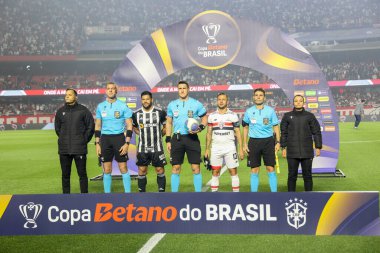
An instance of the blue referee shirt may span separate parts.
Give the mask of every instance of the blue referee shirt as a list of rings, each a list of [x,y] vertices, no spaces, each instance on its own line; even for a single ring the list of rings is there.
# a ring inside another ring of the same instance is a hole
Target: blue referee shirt
[[[278,125],[278,119],[274,109],[268,106],[264,105],[263,109],[257,109],[255,105],[246,110],[243,120],[245,123],[249,125],[249,137],[254,138],[267,138],[273,136],[273,126]]]
[[[98,105],[96,111],[96,119],[102,119],[102,124],[101,133],[106,135],[113,134],[119,134],[124,132],[126,127],[125,120],[132,117],[132,110],[128,108],[125,103],[118,100],[110,104],[107,100]]]
[[[204,106],[197,100],[190,97],[187,100],[183,101],[179,99],[173,101],[169,103],[167,111],[167,116],[173,119],[173,134],[178,132],[183,135],[190,134],[185,123],[188,118],[194,118],[198,119],[206,114],[207,112]]]

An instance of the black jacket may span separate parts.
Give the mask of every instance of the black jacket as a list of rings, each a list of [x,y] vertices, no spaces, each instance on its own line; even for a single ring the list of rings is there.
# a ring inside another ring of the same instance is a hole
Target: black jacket
[[[77,103],[71,106],[69,105],[65,105],[59,108],[55,116],[55,130],[58,137],[59,137],[58,142],[59,154],[68,154],[72,155],[87,154],[87,143],[91,140],[94,133],[94,120],[92,115],[90,111],[84,106]]]
[[[314,138],[315,148],[322,149],[322,137],[321,132],[320,125],[315,116],[311,113],[303,109],[302,111],[296,111],[294,108],[292,112],[285,113],[281,121],[281,147],[287,149],[287,158],[314,158],[313,141]]]

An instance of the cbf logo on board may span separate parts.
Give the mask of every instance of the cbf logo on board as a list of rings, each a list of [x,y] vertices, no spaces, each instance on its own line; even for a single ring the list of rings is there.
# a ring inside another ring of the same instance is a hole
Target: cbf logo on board
[[[239,26],[231,16],[221,11],[212,10],[203,12],[195,16],[188,24],[185,30],[184,37],[186,52],[191,61],[198,66],[205,69],[219,69],[231,63],[237,55],[241,46],[241,35]]]
[[[305,225],[306,223],[307,218],[306,214],[307,208],[307,202],[306,202],[301,199],[294,198],[285,203],[285,207],[287,214],[287,220],[288,224],[296,229],[298,229]]]

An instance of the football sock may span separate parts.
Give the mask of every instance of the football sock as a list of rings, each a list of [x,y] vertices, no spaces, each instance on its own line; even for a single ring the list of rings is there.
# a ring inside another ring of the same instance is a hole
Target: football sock
[[[231,180],[232,190],[234,192],[239,192],[240,188],[240,181],[238,175],[236,174],[237,175],[231,176]]]
[[[277,176],[275,171],[271,172],[268,172],[269,179],[269,183],[271,191],[272,192],[277,192]]]
[[[122,177],[125,193],[130,193],[131,191],[131,180],[129,172],[125,173],[122,173]]]
[[[212,192],[216,192],[218,191],[219,183],[219,176],[212,176],[211,183],[211,190]]]
[[[146,192],[146,190],[147,180],[146,175],[139,175],[138,178],[138,188],[139,192]]]
[[[109,193],[111,192],[112,176],[113,175],[104,173],[103,175],[103,179],[104,191],[105,193]]]
[[[166,184],[166,177],[164,173],[160,174],[157,174],[157,179],[158,191],[161,192],[165,192]]]
[[[177,192],[179,191],[180,179],[180,175],[178,174],[172,174],[171,177],[171,191],[173,192]]]
[[[258,191],[259,181],[259,174],[257,173],[253,173],[251,172],[250,178],[251,188],[251,192],[256,192]]]
[[[201,192],[202,190],[202,174],[200,173],[196,174],[193,174],[193,181],[195,192]]]

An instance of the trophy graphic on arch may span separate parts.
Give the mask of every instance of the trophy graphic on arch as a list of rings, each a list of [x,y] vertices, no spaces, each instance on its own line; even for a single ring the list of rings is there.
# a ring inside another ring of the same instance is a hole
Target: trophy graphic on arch
[[[206,43],[209,44],[213,44],[217,43],[216,37],[220,30],[220,25],[218,24],[210,23],[206,25],[204,25],[203,24],[202,29],[205,34],[206,34],[207,38]]]

